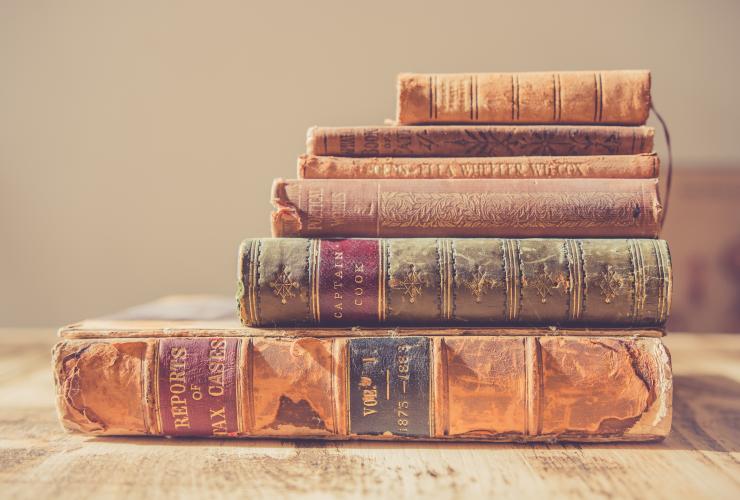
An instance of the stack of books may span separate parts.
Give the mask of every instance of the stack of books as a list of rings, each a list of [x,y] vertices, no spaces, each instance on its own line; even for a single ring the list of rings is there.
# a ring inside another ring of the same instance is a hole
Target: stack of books
[[[659,159],[653,151],[653,129],[644,125],[650,110],[650,73],[644,71],[437,75],[399,75],[397,124],[379,127],[311,128],[306,153],[298,159],[298,180],[276,180],[273,186],[273,238],[247,239],[239,251],[237,299],[242,328],[210,318],[205,306],[199,322],[175,310],[166,316],[88,321],[62,329],[63,339],[54,350],[59,415],[66,428],[90,433],[197,436],[524,441],[644,441],[664,438],[670,430],[673,397],[670,357],[661,340],[670,306],[672,275],[667,244],[657,238],[663,214],[658,189]]]

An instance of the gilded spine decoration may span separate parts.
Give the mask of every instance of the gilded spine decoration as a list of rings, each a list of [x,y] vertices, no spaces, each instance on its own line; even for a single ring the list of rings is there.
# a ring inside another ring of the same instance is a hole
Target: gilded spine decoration
[[[362,158],[330,156],[301,155],[298,160],[298,178],[355,179],[504,179],[545,178],[648,178],[658,177],[659,161],[656,154],[631,155],[569,156],[475,157],[447,158],[443,157],[415,158],[392,157],[380,158]]]
[[[350,239],[314,240],[269,239],[247,240],[242,246],[244,269],[260,268],[266,276],[284,276],[286,269],[295,269],[300,259],[313,259],[312,271],[299,280],[280,282],[278,289],[288,288],[284,294],[276,293],[275,281],[252,283],[250,273],[240,273],[240,304],[261,303],[259,321],[244,307],[240,308],[242,321],[247,326],[274,325],[310,325],[333,326],[395,324],[452,324],[459,323],[533,324],[661,325],[666,321],[670,306],[671,272],[666,241],[645,239],[430,239]],[[298,289],[290,300],[282,301],[281,296]],[[309,249],[304,256],[297,249]]]
[[[659,338],[644,337],[500,336],[388,336],[376,331],[362,337],[307,338],[227,337],[215,326],[207,337],[171,338],[167,337],[66,339],[54,346],[53,357],[58,412],[68,430],[98,435],[151,435],[261,438],[272,437],[393,440],[416,439],[504,441],[640,441],[662,439],[670,428],[672,387],[669,357]]]
[[[658,197],[658,179],[616,179],[608,183],[595,179],[433,179],[412,183],[401,180],[351,180],[309,179],[283,180],[277,179],[273,188],[273,236],[292,237],[475,237],[656,237],[660,229],[662,209]]]
[[[581,228],[603,227],[605,214],[613,218],[612,224],[619,227],[633,227],[638,222],[634,216],[634,207],[642,205],[641,193],[629,192],[597,192],[589,192],[587,198],[580,193],[545,192],[531,193],[444,193],[386,192],[381,193],[379,209],[380,225],[387,228],[485,228],[493,226],[505,226],[515,228],[536,228],[548,229],[554,227]],[[570,206],[571,212],[561,213],[553,207]]]
[[[453,74],[401,74],[398,78],[397,121],[402,124],[451,123],[586,123],[643,125],[649,115],[651,99],[650,92],[651,80],[649,71],[641,70],[623,71],[591,71],[524,73]]]
[[[629,155],[652,153],[654,129],[650,127],[543,125],[523,127],[495,125],[431,125],[425,126],[371,127],[313,127],[307,131],[307,154],[318,156],[357,157],[495,157],[545,156]]]

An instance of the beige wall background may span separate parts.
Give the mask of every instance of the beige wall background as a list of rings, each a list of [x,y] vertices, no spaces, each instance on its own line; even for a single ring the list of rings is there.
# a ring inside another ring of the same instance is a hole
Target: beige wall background
[[[292,177],[308,126],[377,124],[394,113],[394,77],[399,71],[517,71],[522,70],[652,68],[654,100],[671,127],[677,168],[740,164],[737,126],[740,113],[738,60],[740,1],[632,1],[492,2],[375,1],[371,2],[89,1],[1,0],[0,13],[0,325],[56,325],[108,312],[169,293],[203,292],[233,294],[237,245],[244,236],[268,235],[269,187],[273,176]]]

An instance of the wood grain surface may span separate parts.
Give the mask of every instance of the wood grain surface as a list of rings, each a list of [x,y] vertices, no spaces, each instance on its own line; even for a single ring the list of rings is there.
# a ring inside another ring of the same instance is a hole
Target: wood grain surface
[[[536,445],[441,443],[343,443],[134,438],[94,438],[64,433],[56,420],[49,351],[56,339],[53,330],[0,330],[0,497],[5,498],[234,498],[248,498],[296,496],[321,497],[476,497],[487,496],[508,497],[631,498],[740,498],[740,336],[670,334],[665,341],[673,353],[675,380],[674,421],[672,434],[659,444],[575,445]]]

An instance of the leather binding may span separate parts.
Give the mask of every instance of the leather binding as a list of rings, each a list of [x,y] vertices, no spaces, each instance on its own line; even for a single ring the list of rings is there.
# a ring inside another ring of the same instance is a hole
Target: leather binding
[[[381,239],[331,239],[266,238],[245,240],[240,248],[237,298],[242,324],[252,326],[281,326],[428,325],[503,324],[514,325],[608,325],[626,327],[662,325],[668,318],[671,303],[672,277],[669,250],[665,241],[650,239]]]
[[[541,156],[628,155],[651,153],[653,149],[654,131],[653,127],[540,125],[527,126],[477,125],[462,125],[397,126],[369,127],[313,127],[308,130],[306,154],[320,156],[383,157],[482,157]]]
[[[417,157],[413,158],[401,157],[362,158],[352,157],[301,155],[298,159],[298,178],[329,179],[471,179],[564,178],[657,178],[659,174],[659,160],[656,154],[634,155],[562,156],[488,157],[434,157]]]
[[[137,338],[114,338],[79,325],[76,332],[99,338],[61,340],[52,351],[58,413],[66,430],[96,435],[152,435],[263,438],[373,439],[380,440],[569,441],[584,442],[660,440],[669,433],[671,420],[672,380],[669,354],[658,337],[641,337],[624,330],[622,337],[552,335],[480,336],[385,336],[374,331],[351,337],[271,337],[267,331],[243,330],[239,336],[224,336],[224,330],[204,325],[205,337],[153,336],[157,331],[145,328],[132,331]],[[124,331],[131,327],[115,321],[108,330]]]
[[[398,81],[397,121],[402,124],[447,123],[559,123],[643,125],[649,115],[651,100],[650,92],[651,78],[648,70],[619,70],[615,71],[582,71],[560,72],[446,74],[400,74]]]
[[[662,207],[658,199],[658,179],[612,179],[605,183],[602,179],[427,179],[410,182],[404,179],[317,179],[275,180],[272,190],[272,199],[275,210],[272,215],[272,236],[291,237],[631,237],[655,238],[660,232]]]

